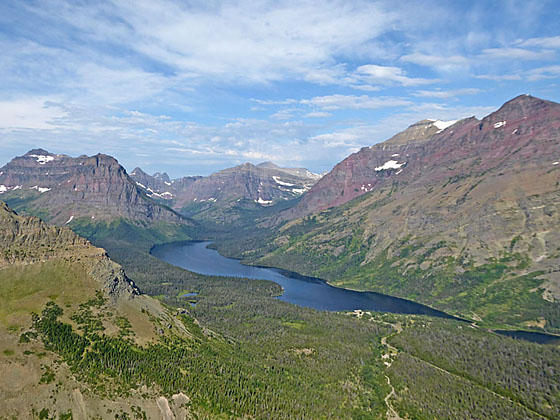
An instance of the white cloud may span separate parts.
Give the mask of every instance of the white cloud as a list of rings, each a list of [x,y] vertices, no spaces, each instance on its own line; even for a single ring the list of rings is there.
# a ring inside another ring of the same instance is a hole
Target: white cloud
[[[324,111],[331,111],[345,109],[376,109],[411,105],[412,101],[397,97],[358,95],[350,95],[334,94],[332,95],[318,96],[307,99],[295,99],[291,98],[280,100],[270,100],[252,99],[263,105],[271,106],[276,105],[300,105],[317,109]],[[276,118],[283,118],[287,116],[292,115],[298,111],[298,108],[285,108],[272,115]],[[326,116],[327,114],[319,112],[320,113],[309,113],[305,116]]]
[[[552,65],[550,66],[546,66],[533,69],[527,72],[527,79],[530,81],[536,81],[545,79],[560,78],[560,65]]]
[[[513,81],[520,80],[523,78],[518,74],[506,74],[498,75],[486,74],[482,74],[480,75],[476,75],[473,77],[480,79],[490,80],[497,81]]]
[[[329,111],[341,109],[375,109],[387,107],[403,106],[410,105],[410,101],[401,98],[387,97],[373,97],[366,95],[357,96],[355,95],[344,95],[336,94],[334,95],[320,96],[305,100],[301,100],[300,103],[306,105]]]
[[[406,86],[413,86],[438,82],[434,79],[416,78],[407,76],[401,68],[390,66],[383,66],[372,64],[359,66],[353,76],[355,79],[371,84],[384,84],[391,83]]]
[[[542,51],[535,51],[521,48],[509,47],[505,47],[503,48],[487,48],[482,51],[481,58],[486,59],[515,60],[539,60],[554,58],[554,52],[546,50]]]
[[[251,82],[265,82],[293,78],[308,80],[317,83],[331,83],[345,74],[344,66],[337,62],[336,56],[352,55],[355,50],[363,47],[390,28],[396,17],[394,13],[387,12],[381,5],[365,1],[359,1],[352,4],[336,0],[328,0],[319,7],[315,1],[302,1],[255,2],[249,1],[212,3],[198,2],[187,4],[168,1],[153,1],[119,2],[108,10],[118,18],[104,37],[103,28],[109,27],[104,6],[90,6],[56,12],[81,30],[105,41],[116,42],[172,67],[178,74],[194,74],[203,79],[219,77],[223,81],[238,83]]]
[[[423,97],[429,97],[443,99],[453,98],[457,96],[468,95],[472,95],[477,94],[482,92],[482,90],[477,88],[461,88],[463,89],[445,90],[430,90],[432,91],[423,90],[417,91],[413,93],[414,96]]]
[[[60,106],[53,102],[53,98],[31,97],[33,98],[22,98],[14,100],[0,101],[0,129],[53,129],[56,125],[56,120],[64,117],[66,113]]]
[[[464,68],[470,65],[470,60],[466,57],[459,55],[453,55],[447,56],[417,53],[413,53],[411,54],[405,55],[400,58],[401,61],[408,62],[436,69],[445,72],[455,71],[458,69]]]
[[[328,112],[317,111],[315,112],[310,112],[303,115],[304,118],[317,118],[328,117],[332,115],[332,114]]]
[[[518,45],[522,47],[531,47],[554,48],[560,48],[560,36],[553,37],[542,37],[532,38],[519,42]]]

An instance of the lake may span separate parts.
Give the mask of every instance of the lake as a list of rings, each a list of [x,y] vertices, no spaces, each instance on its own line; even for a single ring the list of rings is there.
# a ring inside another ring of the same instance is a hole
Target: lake
[[[251,266],[241,264],[238,260],[222,256],[215,250],[208,248],[209,242],[183,242],[159,245],[154,247],[151,252],[156,257],[173,265],[201,274],[215,276],[222,276],[269,280],[279,284],[283,289],[283,294],[278,299],[300,306],[329,311],[365,310],[409,314],[418,314],[449,318],[454,318],[443,312],[415,302],[374,292],[359,292],[332,286],[322,280],[303,276],[280,269]]]

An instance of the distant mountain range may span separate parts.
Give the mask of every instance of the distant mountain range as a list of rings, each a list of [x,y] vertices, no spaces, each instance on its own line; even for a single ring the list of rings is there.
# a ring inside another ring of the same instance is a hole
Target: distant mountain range
[[[170,180],[167,174],[156,173],[152,177],[139,168],[135,168],[130,174],[137,184],[149,197],[160,200],[182,214],[204,220],[230,222],[238,220],[245,211],[255,212],[261,208],[271,206],[299,198],[322,177],[303,168],[282,168],[270,162],[266,162],[256,165],[247,163],[220,171],[205,177],[186,177]]]
[[[249,200],[263,206],[270,205],[279,200],[288,200],[298,197],[311,188],[321,176],[313,173],[304,168],[282,168],[270,162],[255,165],[247,163],[220,171],[205,177],[199,176],[183,177],[172,181],[166,173],[156,173],[151,176],[146,173],[140,168],[135,168],[130,175],[136,182],[149,196],[170,201],[175,209],[179,210],[187,205],[194,203],[213,202],[226,202],[234,200]]]
[[[136,167],[129,176],[124,168],[111,156],[100,154],[89,157],[84,155],[76,158],[61,154],[54,154],[42,149],[34,149],[22,156],[15,158],[0,169],[0,196],[13,206],[57,224],[71,223],[75,218],[88,219],[94,222],[123,218],[143,223],[161,222],[172,223],[190,223],[178,213],[189,215],[214,214],[225,208],[261,208],[298,198],[312,186],[321,177],[303,168],[281,168],[268,161],[258,165],[247,163],[220,171],[205,177],[199,176],[183,177],[172,181],[166,173],[148,174]]]

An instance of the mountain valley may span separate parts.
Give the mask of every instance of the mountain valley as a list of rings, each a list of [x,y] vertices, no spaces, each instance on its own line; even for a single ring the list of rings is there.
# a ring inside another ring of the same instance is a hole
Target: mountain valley
[[[0,418],[274,418],[559,419],[560,348],[552,335],[551,344],[538,344],[495,334],[498,329],[558,334],[560,330],[560,164],[560,104],[522,94],[481,120],[473,117],[449,122],[422,120],[386,141],[354,152],[322,177],[301,168],[282,168],[271,163],[238,165],[212,174],[171,179],[164,171],[150,175],[137,167],[130,174],[110,155],[70,157],[36,148],[0,167],[0,216],[0,365],[6,374],[0,381]],[[151,252],[158,243],[210,240],[222,255],[239,258],[245,263],[282,269],[301,279],[410,299],[458,317],[451,318],[366,311],[361,308],[337,312],[321,311],[276,299],[285,291],[273,281],[202,275],[164,262]]]

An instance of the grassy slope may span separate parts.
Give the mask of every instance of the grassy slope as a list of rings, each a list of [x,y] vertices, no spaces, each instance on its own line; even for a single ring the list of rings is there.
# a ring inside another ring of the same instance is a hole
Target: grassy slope
[[[0,270],[0,300],[2,304],[0,308],[0,323],[6,327],[18,329],[29,325],[31,318],[31,312],[39,313],[48,300],[53,300],[64,306],[73,305],[77,302],[81,302],[93,297],[94,291],[100,286],[87,275],[82,265],[78,263],[72,263],[62,260],[53,260],[48,262],[29,265],[18,265],[10,266]]]

